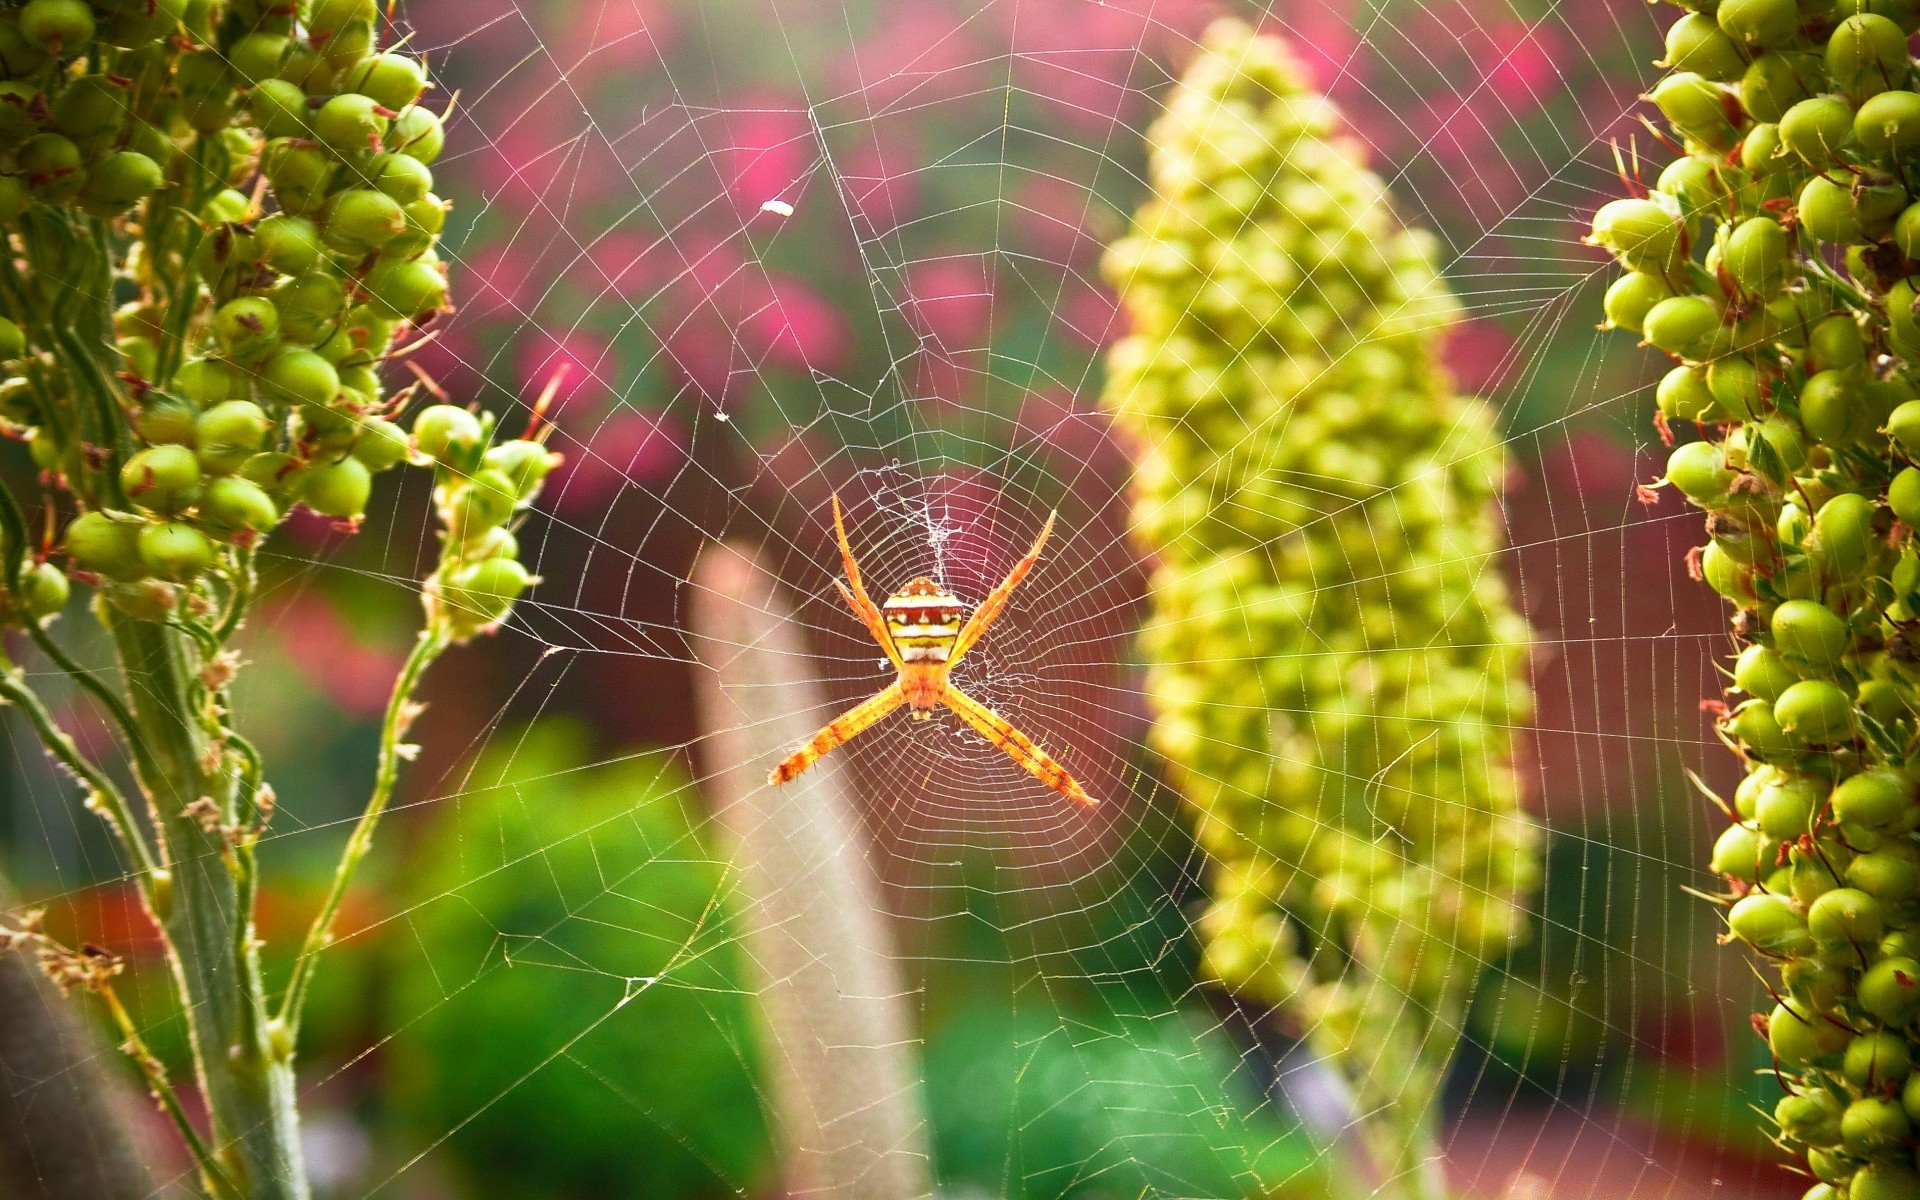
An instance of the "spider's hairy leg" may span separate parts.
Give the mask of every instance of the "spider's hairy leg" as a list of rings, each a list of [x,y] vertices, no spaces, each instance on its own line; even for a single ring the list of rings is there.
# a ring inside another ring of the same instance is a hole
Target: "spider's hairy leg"
[[[1029,738],[992,710],[948,684],[942,697],[942,702],[1037,779],[1078,805],[1091,808],[1097,804],[1063,766],[1034,744]]]
[[[1011,570],[1005,579],[982,602],[961,630],[948,659],[949,666],[958,661],[979,639],[1000,615],[1014,589],[1034,566],[1049,535],[1058,511],[1050,513],[1030,551]]]
[[[889,714],[906,701],[905,693],[897,681],[884,690],[851,709],[816,733],[811,739],[772,770],[768,782],[776,785],[790,781],[827,753],[842,745]]]
[[[857,563],[852,553],[845,530],[841,506],[836,493],[832,498],[832,510],[836,534],[844,568],[850,586],[834,581],[845,601],[861,619],[895,668],[902,667],[902,660],[887,628],[883,615],[865,591]]]

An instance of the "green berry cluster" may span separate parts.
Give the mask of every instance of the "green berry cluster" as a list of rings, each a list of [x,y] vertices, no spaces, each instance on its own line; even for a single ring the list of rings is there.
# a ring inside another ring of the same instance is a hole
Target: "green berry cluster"
[[[1152,198],[1104,264],[1132,319],[1132,334],[1111,350],[1106,404],[1138,442],[1133,527],[1154,558],[1151,619],[1143,635],[1157,746],[1172,766],[1212,864],[1203,933],[1206,969],[1245,996],[1284,1006],[1375,1095],[1400,1095],[1417,1112],[1452,1047],[1469,984],[1523,935],[1523,898],[1536,883],[1538,829],[1521,813],[1511,762],[1513,734],[1530,716],[1530,628],[1511,608],[1495,562],[1501,542],[1497,504],[1505,467],[1489,408],[1454,395],[1433,346],[1458,309],[1436,274],[1434,239],[1396,223],[1383,186],[1279,42],[1228,21],[1216,24],[1150,133]],[[1396,1047],[1409,1073],[1391,1078],[1379,1047]]]
[[[25,442],[44,482],[73,501],[62,544],[70,565],[127,615],[166,620],[216,582],[237,580],[243,556],[297,504],[351,526],[365,514],[374,475],[409,459],[478,472],[472,483],[499,484],[474,455],[504,455],[523,467],[549,457],[534,443],[446,454],[428,444],[451,420],[442,410],[411,438],[395,421],[413,389],[388,395],[380,367],[415,328],[447,307],[447,278],[435,246],[446,216],[430,167],[445,143],[440,116],[423,102],[430,81],[417,57],[379,45],[383,21],[376,0],[33,0],[0,6],[0,415],[5,433]],[[19,570],[20,598],[7,611],[43,619],[66,601],[66,578],[42,554]],[[510,498],[492,507],[460,501],[462,531],[504,504],[503,522],[530,498],[544,469],[519,471]],[[475,584],[496,621],[527,579]],[[472,538],[450,532],[449,561],[475,567]]]
[[[1920,724],[1920,434],[1920,82],[1908,46],[1920,23],[1916,0],[1689,0],[1667,35],[1667,74],[1649,94],[1683,149],[1648,193],[1634,166],[1623,172],[1634,195],[1605,204],[1594,216],[1591,239],[1627,268],[1605,295],[1608,323],[1635,332],[1675,362],[1656,390],[1663,431],[1685,421],[1703,435],[1673,449],[1664,481],[1709,515],[1697,574],[1734,606],[1737,652],[1722,731],[1748,768],[1711,855],[1711,870],[1729,883],[1729,932],[1778,967],[1777,1005],[1758,1020],[1788,1087],[1774,1114],[1780,1143],[1805,1157],[1816,1182],[1807,1200],[1920,1200],[1920,1078],[1911,1072],[1920,1041]]]

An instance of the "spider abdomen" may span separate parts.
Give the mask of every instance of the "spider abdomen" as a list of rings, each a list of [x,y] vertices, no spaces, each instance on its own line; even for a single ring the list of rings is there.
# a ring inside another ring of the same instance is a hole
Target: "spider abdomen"
[[[890,635],[904,663],[944,663],[948,661],[958,637],[967,608],[953,594],[925,576],[914,580],[889,597],[882,606]]]

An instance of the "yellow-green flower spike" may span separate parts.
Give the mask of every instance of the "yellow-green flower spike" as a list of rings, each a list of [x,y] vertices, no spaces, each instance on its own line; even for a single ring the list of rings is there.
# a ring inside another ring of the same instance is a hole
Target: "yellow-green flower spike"
[[[1397,221],[1382,184],[1278,41],[1225,21],[1216,25],[1150,133],[1152,198],[1105,262],[1131,318],[1131,335],[1112,348],[1105,403],[1138,442],[1133,528],[1153,559],[1152,616],[1143,635],[1158,750],[1166,757],[1211,861],[1202,931],[1206,970],[1243,998],[1275,1006],[1351,1079],[1371,1150],[1386,1173],[1416,1179],[1431,1150],[1436,1093],[1474,979],[1524,935],[1524,904],[1537,879],[1538,828],[1522,813],[1512,763],[1514,732],[1530,719],[1530,628],[1512,609],[1498,567],[1503,451],[1487,405],[1455,394],[1435,346],[1459,310],[1435,270],[1436,240]],[[1642,238],[1651,265],[1669,252]]]

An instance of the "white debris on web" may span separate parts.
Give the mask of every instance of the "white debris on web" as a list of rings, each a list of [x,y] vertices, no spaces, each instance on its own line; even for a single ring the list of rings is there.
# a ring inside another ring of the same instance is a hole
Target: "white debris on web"
[[[760,211],[782,217],[788,217],[793,215],[795,210],[792,204],[780,199],[768,199],[761,204]]]

